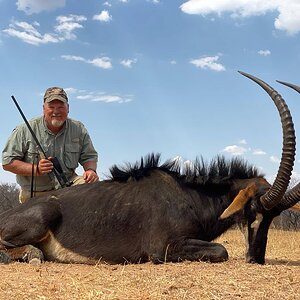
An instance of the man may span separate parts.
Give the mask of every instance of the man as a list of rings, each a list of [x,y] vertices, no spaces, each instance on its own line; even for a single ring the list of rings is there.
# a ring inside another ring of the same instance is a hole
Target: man
[[[47,156],[42,158],[41,153],[25,123],[20,125],[15,128],[6,145],[2,153],[2,161],[3,169],[16,174],[17,183],[21,186],[19,198],[21,204],[25,202],[31,197],[32,173],[34,173],[34,191],[36,196],[46,194],[56,189],[61,187],[53,173],[53,164],[51,160],[54,157],[58,158],[60,164],[68,180],[74,184],[90,183],[100,181],[96,172],[98,155],[93,145],[87,130],[81,122],[68,118],[69,108],[68,98],[66,93],[61,87],[51,87],[46,90],[44,97],[43,112],[43,116],[32,119],[29,123]],[[80,163],[84,169],[83,176],[79,176],[74,172]]]

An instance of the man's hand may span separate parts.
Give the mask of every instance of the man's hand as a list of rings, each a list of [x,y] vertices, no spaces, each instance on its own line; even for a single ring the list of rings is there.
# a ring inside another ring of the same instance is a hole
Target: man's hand
[[[90,169],[89,169],[85,171],[83,175],[83,179],[84,179],[86,183],[91,183],[99,181],[99,178],[97,174],[94,170]]]
[[[50,157],[47,159],[41,159],[38,164],[38,170],[37,174],[40,175],[48,174],[48,173],[52,172],[53,168],[53,164],[50,159],[52,158]]]

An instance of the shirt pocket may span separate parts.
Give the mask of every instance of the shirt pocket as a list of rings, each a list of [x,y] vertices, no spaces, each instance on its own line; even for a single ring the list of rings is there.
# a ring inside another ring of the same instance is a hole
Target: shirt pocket
[[[67,168],[72,169],[77,169],[80,156],[80,154],[79,143],[74,143],[70,144],[65,144],[65,154],[64,152],[65,158],[65,164]]]

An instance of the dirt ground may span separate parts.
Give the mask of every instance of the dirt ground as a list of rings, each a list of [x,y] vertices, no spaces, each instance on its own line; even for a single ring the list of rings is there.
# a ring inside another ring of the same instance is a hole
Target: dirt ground
[[[244,243],[240,231],[230,231],[218,239],[228,250],[230,257],[229,262],[214,264],[198,262],[169,263],[156,265],[150,263],[135,265],[113,265],[99,264],[95,266],[83,265],[60,264],[47,262],[40,265],[30,265],[23,263],[15,263],[8,265],[0,265],[0,299],[116,299],[198,299],[300,299],[300,232],[287,232],[270,230],[266,266],[248,264],[244,262]]]

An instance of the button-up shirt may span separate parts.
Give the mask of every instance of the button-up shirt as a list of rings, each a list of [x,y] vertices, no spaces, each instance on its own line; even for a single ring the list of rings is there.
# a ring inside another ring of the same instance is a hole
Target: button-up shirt
[[[44,151],[48,157],[57,157],[64,172],[68,179],[73,175],[78,164],[83,165],[89,161],[98,161],[98,155],[94,147],[88,132],[84,125],[79,121],[68,118],[62,130],[57,134],[52,133],[47,127],[43,116],[30,120],[29,123]],[[2,164],[5,165],[16,159],[30,163],[37,162],[41,152],[25,123],[16,127],[13,131],[2,153]],[[59,184],[53,175],[36,176],[35,191],[45,191],[58,188]],[[18,184],[25,190],[30,190],[31,182],[31,176],[25,176],[17,175],[16,178]]]

